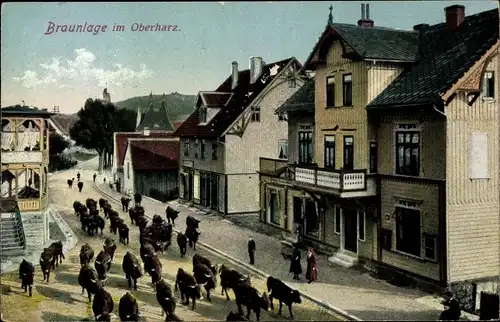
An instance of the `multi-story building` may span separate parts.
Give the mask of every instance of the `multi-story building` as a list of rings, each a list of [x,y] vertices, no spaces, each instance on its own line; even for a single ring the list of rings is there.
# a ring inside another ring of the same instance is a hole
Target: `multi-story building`
[[[291,173],[281,181],[303,192],[303,201],[309,199],[311,206],[300,206],[298,201],[288,199],[288,207],[294,218],[301,219],[293,211],[300,211],[304,218],[303,237],[333,254],[331,261],[350,266],[357,262],[370,263],[372,267],[405,274],[440,285],[449,285],[458,292],[464,308],[474,309],[472,303],[479,304],[479,291],[496,287],[500,268],[499,135],[498,71],[499,23],[497,8],[465,17],[465,7],[456,5],[445,8],[445,22],[431,26],[424,24],[416,25],[412,31],[376,27],[367,14],[355,25],[333,23],[331,19],[304,66],[315,71],[315,87],[314,166],[295,164],[297,157],[288,161],[287,169],[275,171],[275,177],[283,173]],[[314,230],[307,229],[309,219],[313,222]]]
[[[294,57],[265,65],[261,57],[251,57],[250,62],[250,69],[239,71],[237,62],[232,62],[232,73],[216,90],[199,92],[195,110],[174,133],[181,138],[181,147],[180,198],[191,202],[196,205],[226,214],[259,213],[259,156],[287,158],[287,121],[275,115],[274,111],[304,83],[297,75],[302,66]]]

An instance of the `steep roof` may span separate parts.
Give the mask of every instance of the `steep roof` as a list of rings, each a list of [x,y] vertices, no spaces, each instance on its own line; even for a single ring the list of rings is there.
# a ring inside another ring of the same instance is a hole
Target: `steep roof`
[[[38,109],[37,107],[31,107],[18,105],[14,105],[14,106],[5,107],[1,108],[1,113],[7,115],[13,115],[34,116],[32,117],[38,116],[49,117],[55,113],[53,113],[49,112],[46,108],[42,109]]]
[[[338,40],[344,41],[348,47],[352,48],[358,59],[373,59],[403,62],[414,62],[418,57],[418,32],[405,30],[401,30],[382,27],[368,27],[349,24],[337,23],[327,24],[327,25],[304,65],[307,68],[311,68],[314,64],[324,60],[333,41]]]
[[[315,112],[315,83],[314,79],[307,81],[304,85],[285,101],[276,111],[277,114],[285,113],[302,112]]]
[[[175,129],[172,123],[169,118],[167,111],[167,107],[166,102],[164,97],[160,107],[153,106],[151,101],[147,111],[144,114],[141,121],[140,125],[136,129],[136,131],[141,131],[148,127],[150,130],[161,131],[174,131]]]
[[[199,105],[195,110],[173,134],[181,137],[219,137],[241,114],[246,108],[263,90],[285,66],[295,59],[293,57],[265,65],[261,75],[254,84],[250,84],[250,71],[247,69],[238,72],[238,84],[235,89],[231,89],[232,78],[231,74],[214,92],[227,93],[232,93],[231,99],[227,103],[206,125],[199,125]],[[279,66],[277,74],[271,76],[271,70],[275,65]]]
[[[149,135],[145,136],[143,132],[118,133],[116,133],[117,161],[117,167],[122,169],[129,138],[168,138],[172,137],[172,132],[157,132],[151,131]]]
[[[76,114],[69,115],[61,114],[50,115],[51,122],[52,121],[64,135],[69,135],[69,131],[72,125],[77,121],[78,117]]]
[[[161,140],[163,141],[155,140],[131,140],[130,142],[132,165],[135,170],[166,170],[178,168],[179,152],[179,140]]]
[[[498,8],[468,16],[456,31],[449,31],[444,23],[433,25],[423,30],[420,37],[419,48],[420,58],[418,62],[408,67],[386,88],[374,99],[368,104],[367,109],[373,109],[397,105],[402,106],[423,105],[442,102],[440,95],[449,89],[498,41],[499,33],[499,23]]]

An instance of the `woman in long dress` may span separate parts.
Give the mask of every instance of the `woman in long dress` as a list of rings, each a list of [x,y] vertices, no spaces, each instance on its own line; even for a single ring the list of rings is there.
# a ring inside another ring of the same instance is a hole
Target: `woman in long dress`
[[[309,284],[316,280],[317,278],[317,266],[316,255],[313,249],[314,248],[308,248],[307,258],[307,262],[306,279],[307,279]]]
[[[297,245],[296,244],[292,245],[294,246],[291,259],[290,269],[289,272],[294,274],[294,275],[293,279],[298,280],[300,279],[298,275],[302,274],[302,269],[300,261],[301,261],[301,256],[300,251]]]

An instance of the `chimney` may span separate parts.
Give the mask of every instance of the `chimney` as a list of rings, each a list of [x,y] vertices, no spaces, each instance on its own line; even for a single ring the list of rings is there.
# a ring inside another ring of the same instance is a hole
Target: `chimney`
[[[370,19],[369,6],[369,4],[361,4],[361,19],[357,21],[358,26],[365,27],[374,27],[374,21]]]
[[[142,118],[142,112],[140,107],[138,105],[137,112],[136,127],[137,128],[138,128],[141,122]]]
[[[149,136],[150,135],[150,131],[148,127],[145,127],[143,132],[144,136]]]
[[[238,83],[238,63],[235,61],[233,61],[232,64],[232,84],[231,89],[233,90],[237,87]]]
[[[430,24],[420,23],[422,24],[418,24],[413,27],[413,30],[416,31],[422,31],[430,26],[428,25]]]
[[[261,76],[263,69],[263,61],[262,57],[250,57],[250,64],[249,68],[250,72],[250,84],[254,84],[257,79]]]
[[[460,25],[461,25],[465,18],[465,7],[461,5],[454,5],[444,8],[445,12],[445,18],[446,26],[449,31],[453,31],[457,30]]]

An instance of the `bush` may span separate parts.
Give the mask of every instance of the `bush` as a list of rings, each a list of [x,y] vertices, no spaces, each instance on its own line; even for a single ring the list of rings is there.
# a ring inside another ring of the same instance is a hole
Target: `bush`
[[[65,170],[70,169],[76,166],[78,162],[77,161],[73,159],[60,154],[56,155],[52,155],[50,156],[49,165],[49,172]]]

